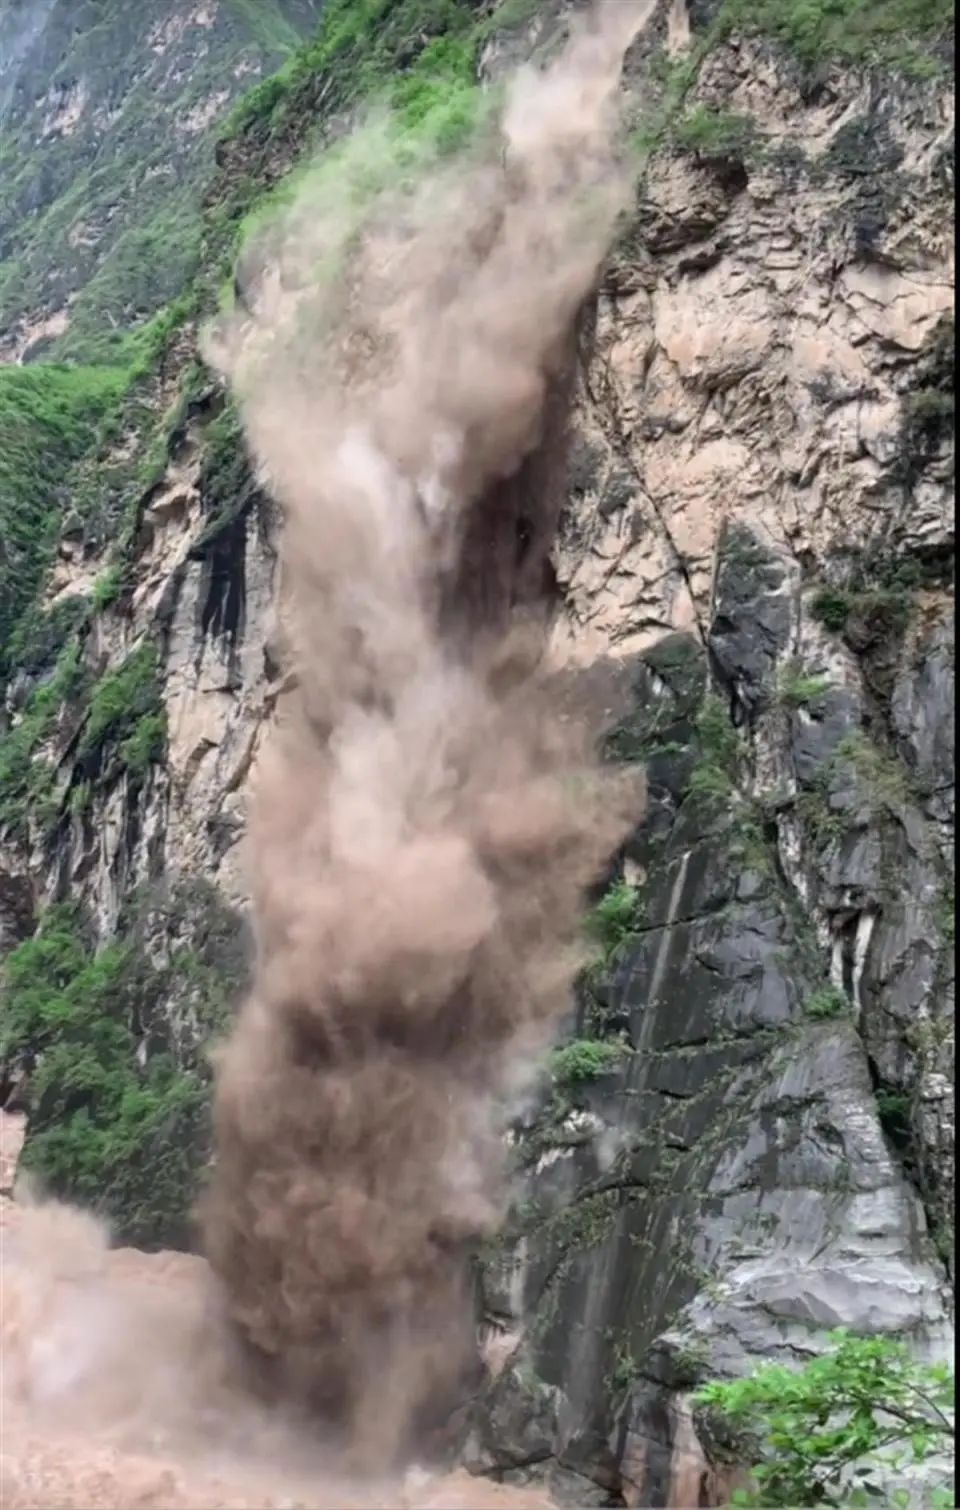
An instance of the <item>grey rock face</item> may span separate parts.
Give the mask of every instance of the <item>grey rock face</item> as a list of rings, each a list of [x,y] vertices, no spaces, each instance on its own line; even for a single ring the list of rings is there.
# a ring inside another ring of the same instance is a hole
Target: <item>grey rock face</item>
[[[560,1394],[551,1455],[638,1505],[720,1503],[727,1490],[700,1444],[684,1398],[702,1378],[745,1372],[763,1361],[808,1358],[833,1328],[907,1336],[936,1357],[950,1347],[952,1298],[944,1262],[944,1209],[936,1182],[952,1179],[952,1156],[942,1147],[948,1090],[910,1041],[918,1022],[941,1021],[939,938],[929,907],[938,850],[892,742],[874,744],[856,661],[830,642],[815,651],[802,629],[804,597],[795,573],[742,529],[721,539],[714,617],[705,638],[719,682],[704,702],[706,670],[693,635],[660,642],[637,661],[631,674],[637,705],[609,742],[615,756],[648,760],[653,808],[623,858],[640,891],[633,930],[581,1007],[578,1029],[622,1036],[610,1071],[578,1086],[555,1086],[517,1140],[523,1185],[514,1229],[498,1265],[500,1316],[521,1364]],[[905,1139],[885,1111],[897,1097],[914,1108]]]

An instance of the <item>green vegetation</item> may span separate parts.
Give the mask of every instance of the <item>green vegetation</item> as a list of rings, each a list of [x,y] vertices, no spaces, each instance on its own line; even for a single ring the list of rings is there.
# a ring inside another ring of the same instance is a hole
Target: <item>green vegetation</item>
[[[812,601],[811,610],[813,616],[831,632],[842,633],[853,608],[853,594],[839,587],[827,587],[818,590]]]
[[[741,157],[758,143],[756,129],[750,118],[699,104],[684,117],[681,113],[706,57],[731,33],[761,35],[777,42],[808,68],[833,59],[850,64],[873,65],[923,78],[946,70],[953,27],[953,8],[948,0],[723,0],[706,29],[695,37],[687,55],[676,59],[664,53],[654,60],[650,82],[659,88],[659,101],[644,109],[631,138],[642,161],[660,142],[673,141],[682,150],[698,152],[702,157]]]
[[[955,942],[956,909],[955,886],[952,880],[945,885],[943,895],[938,908],[938,919],[940,930],[946,945],[952,949]]]
[[[833,633],[854,633],[863,643],[888,636],[902,634],[909,620],[913,600],[907,583],[894,581],[861,587],[828,587],[818,590],[811,603],[811,614]]]
[[[800,1507],[824,1505],[908,1505],[913,1502],[907,1490],[889,1491],[879,1477],[924,1462],[939,1452],[953,1454],[953,1374],[947,1366],[926,1367],[913,1361],[905,1345],[889,1337],[859,1337],[838,1330],[830,1335],[831,1350],[795,1371],[776,1364],[764,1365],[749,1378],[706,1384],[693,1396],[696,1404],[718,1418],[718,1426],[729,1433],[728,1450],[734,1462],[751,1461],[752,1488],[734,1493],[733,1504],[762,1507]],[[945,1488],[924,1500],[930,1507],[954,1505],[952,1493]]]
[[[90,603],[82,594],[61,599],[49,609],[42,608],[37,600],[30,604],[22,615],[10,640],[7,657],[8,667],[31,677],[37,676],[51,666],[66,644],[70,643],[84,627],[89,617]]]
[[[904,400],[904,408],[911,430],[925,432],[932,428],[938,435],[944,428],[951,428],[955,410],[955,394],[937,388],[923,387],[910,392]]]
[[[911,1137],[910,1112],[910,1098],[906,1093],[886,1087],[879,1087],[875,1094],[875,1098],[879,1120],[885,1134],[897,1145],[902,1147],[908,1143]]]
[[[906,768],[896,756],[883,750],[862,733],[856,732],[845,737],[837,746],[833,758],[834,765],[845,762],[857,775],[866,798],[876,815],[888,814],[899,818],[911,797],[910,782]]]
[[[928,463],[936,457],[945,443],[953,438],[955,427],[955,321],[952,313],[941,317],[924,346],[920,360],[912,375],[913,387],[904,395],[901,414],[897,471],[905,487],[911,489]]]
[[[703,701],[696,723],[698,758],[689,781],[688,796],[693,802],[710,809],[729,802],[734,794],[739,752],[739,741],[727,710],[719,698],[710,694]]]
[[[80,785],[88,787],[92,776],[114,776],[124,771],[135,780],[141,780],[150,765],[162,755],[166,731],[155,648],[147,643],[135,651],[117,668],[107,673],[91,688],[78,640],[63,648],[52,675],[33,691],[16,725],[0,738],[0,826],[23,838],[31,815],[43,826],[53,823],[59,810],[54,793],[56,770],[40,749],[68,708],[78,720],[84,700],[90,695],[86,718],[77,746],[76,763],[82,774]],[[71,794],[71,811],[82,811],[85,804]]]
[[[228,402],[221,414],[207,427],[204,454],[200,477],[200,489],[207,521],[198,545],[202,546],[210,541],[245,510],[256,486],[239,415],[232,402]]]
[[[843,991],[833,985],[826,985],[812,994],[805,1005],[804,1012],[807,1017],[817,1021],[830,1020],[849,1015],[851,1008],[850,1001]]]
[[[83,692],[87,679],[78,644],[70,644],[60,653],[53,675],[33,692],[16,726],[0,739],[0,826],[21,837],[25,834],[28,816],[32,814],[41,820],[47,816],[55,777],[54,768],[38,754],[38,748],[51,731],[64,706]]]
[[[820,701],[831,686],[830,678],[822,675],[809,675],[798,663],[794,662],[782,668],[778,686],[778,699],[782,706],[793,709],[808,707]]]
[[[296,50],[301,44],[301,36],[290,24],[273,0],[230,0],[231,6],[244,21],[250,34],[257,38],[264,52],[269,56],[283,56]]]
[[[149,963],[135,919],[129,941],[95,950],[74,910],[59,907],[48,912],[37,935],[16,948],[4,963],[4,1007],[0,1030],[0,1060],[10,1067],[20,1061],[33,1066],[29,1073],[30,1129],[23,1162],[50,1193],[88,1205],[110,1217],[123,1239],[145,1245],[183,1242],[187,1236],[189,1209],[208,1151],[209,1069],[204,1061],[176,1062],[168,1036],[178,1010],[187,1002],[193,1017],[210,1030],[224,1022],[226,994],[237,986],[236,935],[220,917],[223,905],[204,911],[203,898],[188,897],[182,904],[191,911],[197,938],[195,948],[175,950],[168,966],[160,970]]]
[[[672,125],[672,138],[680,149],[707,158],[728,158],[742,156],[756,141],[756,125],[749,116],[729,112],[698,104]]]
[[[176,38],[177,67],[163,47],[149,45],[157,20],[147,8],[101,5],[77,15],[78,5],[48,19],[44,57],[59,60],[49,84],[77,92],[78,113],[71,130],[50,138],[40,127],[48,106],[41,97],[11,114],[0,132],[0,218],[6,238],[0,273],[0,327],[70,300],[70,327],[52,343],[57,356],[85,362],[112,362],[111,346],[180,292],[198,270],[201,246],[201,193],[213,156],[214,140],[202,123],[257,55],[270,68],[280,63],[301,40],[274,0],[232,0],[220,7],[212,28],[184,28]]]
[[[86,769],[102,770],[105,763],[112,760],[134,777],[142,777],[151,763],[162,755],[166,731],[156,649],[146,642],[133,652],[119,667],[106,673],[93,689],[87,717],[78,746],[77,761]]]
[[[724,25],[731,30],[764,34],[778,41],[808,66],[833,57],[843,62],[883,65],[921,76],[936,70],[933,50],[951,36],[954,10],[948,0],[725,0],[723,11]]]
[[[62,643],[62,633],[81,629],[91,606],[78,596],[46,613],[38,605],[39,588],[55,551],[68,502],[78,516],[82,528],[103,531],[117,521],[103,518],[115,473],[127,483],[144,484],[135,461],[112,466],[104,454],[110,441],[129,431],[149,433],[157,419],[140,394],[195,304],[192,292],[165,308],[134,333],[116,333],[110,352],[117,365],[34,364],[26,367],[0,366],[0,608],[0,684],[18,669],[34,673],[44,668]]]
[[[622,1394],[629,1390],[640,1376],[640,1367],[630,1348],[621,1341],[615,1345],[612,1364],[609,1375],[605,1381],[608,1391],[615,1395]]]
[[[95,953],[88,946],[71,912],[59,910],[47,915],[40,933],[14,950],[5,963],[5,1009],[0,1042],[5,1063],[25,1053],[38,1061],[30,1080],[31,1123],[23,1162],[51,1194],[78,1200],[121,1222],[124,1235],[140,1243],[182,1239],[190,1192],[194,1189],[207,1094],[199,1079],[178,1072],[169,1056],[157,1055],[142,1071],[137,1064],[136,1024],[146,977],[135,950],[117,945]]]
[[[117,565],[112,565],[104,570],[95,582],[91,599],[91,605],[96,612],[102,612],[115,602],[121,590],[123,578],[121,570]]]
[[[664,51],[655,55],[650,64],[649,75],[650,85],[659,91],[659,97],[653,105],[645,104],[631,134],[631,144],[642,164],[662,141],[668,139],[678,120],[689,92],[695,83],[701,65],[714,43],[715,22],[708,33],[694,41],[689,54],[678,58]]]
[[[625,1045],[618,1041],[608,1040],[578,1039],[554,1051],[550,1063],[551,1073],[555,1084],[560,1088],[570,1088],[596,1079],[614,1069],[628,1051]]]
[[[461,140],[471,121],[476,91],[476,57],[483,30],[471,6],[463,0],[328,0],[315,38],[298,48],[284,68],[245,96],[231,116],[223,133],[227,139],[253,129],[280,133],[318,77],[329,79],[339,108],[380,95],[397,114],[404,129],[429,129],[447,149]]]
[[[99,427],[125,387],[127,374],[115,368],[74,368],[64,365],[24,367],[0,366],[0,541],[0,679],[8,671],[11,640],[20,616],[33,604],[43,573],[56,542],[64,509],[64,491],[71,464],[96,444]]]
[[[638,920],[639,900],[639,890],[624,881],[612,883],[604,895],[586,916],[584,926],[588,936],[600,946],[605,961],[609,962],[617,951],[633,935]]]

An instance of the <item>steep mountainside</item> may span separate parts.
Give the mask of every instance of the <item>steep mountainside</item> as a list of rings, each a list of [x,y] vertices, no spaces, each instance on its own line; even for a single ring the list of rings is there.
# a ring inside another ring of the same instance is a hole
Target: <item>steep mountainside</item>
[[[159,7],[51,0],[38,5],[6,0],[0,12],[0,228],[0,359],[33,360],[40,353],[75,356],[110,355],[131,326],[180,293],[197,266],[200,234],[198,187],[210,167],[216,131],[236,98],[266,73],[272,73],[316,25],[320,7],[314,0],[270,0],[254,6],[234,0],[174,1]]]
[[[595,898],[596,963],[582,980],[568,1042],[545,1069],[542,1099],[514,1132],[519,1191],[505,1238],[477,1264],[480,1322],[491,1366],[464,1448],[471,1467],[518,1481],[543,1474],[580,1504],[712,1505],[724,1491],[687,1398],[698,1380],[814,1353],[831,1327],[896,1334],[937,1356],[951,1346],[953,1305],[953,116],[950,14],[940,0],[664,0],[624,71],[625,103],[638,156],[635,205],[581,324],[568,406],[526,472],[508,543],[522,537],[541,489],[562,494],[549,578],[556,650],[576,666],[608,660],[632,710],[607,736],[610,758],[646,764],[650,809]],[[233,409],[198,356],[198,324],[217,299],[255,298],[262,258],[237,255],[251,224],[267,225],[273,188],[313,145],[332,153],[362,99],[384,90],[397,111],[403,148],[428,160],[468,136],[484,95],[518,59],[550,51],[569,7],[555,0],[329,0],[317,34],[214,131],[245,76],[311,21],[309,4],[171,6],[164,26],[137,13],[96,27],[109,6],[48,4],[0,11],[1,149],[27,164],[0,188],[0,322],[8,355],[51,340],[61,361],[0,370],[0,669],[7,683],[0,745],[0,938],[8,954],[3,1034],[3,1093],[30,1114],[25,1158],[57,1190],[100,1205],[131,1242],[186,1246],[190,1195],[208,1152],[206,1042],[227,1022],[248,967],[242,842],[248,783],[285,669],[272,614],[274,516],[247,461]],[[174,126],[160,142],[138,99],[175,100]]]

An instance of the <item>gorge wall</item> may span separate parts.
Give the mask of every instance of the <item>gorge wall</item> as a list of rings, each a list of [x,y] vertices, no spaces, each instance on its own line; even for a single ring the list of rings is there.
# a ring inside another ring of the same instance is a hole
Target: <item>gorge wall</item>
[[[946,12],[887,4],[865,12],[668,0],[626,59],[623,102],[638,157],[635,203],[579,327],[567,393],[519,485],[500,499],[501,544],[473,585],[484,594],[522,593],[504,562],[526,560],[551,605],[553,646],[573,669],[605,665],[627,710],[606,733],[610,758],[646,767],[649,810],[593,899],[597,960],[581,980],[566,1042],[545,1067],[542,1095],[512,1131],[518,1189],[507,1231],[477,1261],[478,1311],[489,1377],[469,1416],[464,1450],[470,1467],[514,1481],[540,1476],[575,1503],[715,1504],[724,1491],[686,1397],[699,1380],[817,1351],[832,1326],[894,1333],[939,1356],[952,1342],[953,1044],[953,117]],[[448,151],[466,137],[482,100],[519,58],[550,54],[565,24],[562,4],[404,1],[358,9],[330,1],[317,34],[218,128],[201,122],[185,215],[198,230],[191,262],[179,263],[181,231],[142,220],[142,142],[114,162],[121,230],[64,259],[102,209],[67,156],[1,203],[0,526],[5,709],[0,740],[0,936],[7,954],[2,1042],[5,1104],[29,1112],[26,1159],[56,1191],[99,1205],[126,1239],[150,1246],[190,1245],[190,1197],[209,1153],[207,1045],[229,1021],[248,974],[243,839],[250,781],[286,672],[282,627],[274,620],[275,526],[267,479],[250,467],[232,406],[199,355],[198,326],[215,300],[252,299],[267,273],[270,192],[317,145],[333,156],[367,93],[386,87],[411,154]],[[50,87],[43,48],[61,47],[57,4],[27,29],[17,4],[0,12],[0,104],[24,160],[103,130],[112,106],[83,58],[97,49],[75,21],[76,78]],[[172,7],[164,43],[131,33],[128,56],[196,80],[198,46],[210,47],[210,98],[238,92],[240,4]],[[161,277],[149,291],[103,294],[126,237],[134,265]],[[557,499],[556,537],[530,545],[530,497]],[[269,8],[304,35],[311,6]]]

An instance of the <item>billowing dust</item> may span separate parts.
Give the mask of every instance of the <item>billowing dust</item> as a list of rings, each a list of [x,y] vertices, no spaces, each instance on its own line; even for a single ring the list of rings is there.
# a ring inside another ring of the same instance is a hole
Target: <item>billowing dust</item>
[[[184,1258],[151,1288],[145,1256],[130,1271],[85,1217],[56,1208],[22,1213],[13,1268],[5,1268],[5,1409],[19,1422],[5,1506],[88,1504],[435,1504],[480,1506],[508,1491],[449,1478],[404,1488],[397,1465],[423,1453],[479,1383],[468,1257],[504,1214],[503,1129],[566,1010],[577,965],[583,896],[638,811],[639,789],[598,764],[589,722],[559,690],[545,651],[543,573],[530,570],[531,542],[545,556],[558,500],[545,485],[503,529],[501,501],[540,447],[569,374],[572,336],[630,187],[616,147],[616,93],[624,52],[653,9],[652,0],[606,0],[582,18],[557,62],[513,78],[498,118],[467,151],[422,173],[376,121],[343,154],[338,175],[312,175],[263,240],[263,276],[208,336],[206,355],[231,382],[256,464],[280,510],[283,694],[257,777],[250,836],[257,957],[253,988],[217,1064],[216,1157],[199,1218],[207,1264]],[[99,1451],[141,1454],[177,1479],[140,1500],[34,1484],[19,1432],[51,1408]],[[373,141],[398,167],[372,184],[361,160]],[[230,1490],[190,1482],[193,1471],[224,1476]],[[331,1477],[331,1463],[352,1474],[350,1490]]]
[[[215,1291],[205,1260],[187,1255],[108,1248],[104,1226],[87,1215],[59,1205],[32,1205],[19,1190],[17,1204],[0,1195],[0,1341],[0,1503],[4,1510],[294,1510],[497,1510],[546,1510],[548,1501],[538,1491],[515,1491],[459,1473],[441,1474],[414,1469],[389,1476],[341,1476],[318,1430],[254,1401],[239,1387],[219,1317]],[[22,1132],[18,1119],[0,1113],[1,1156],[10,1174]]]

